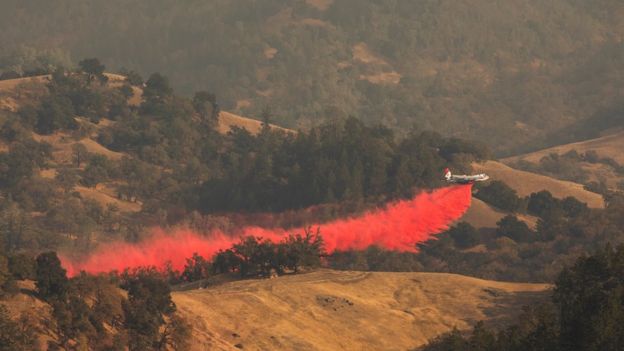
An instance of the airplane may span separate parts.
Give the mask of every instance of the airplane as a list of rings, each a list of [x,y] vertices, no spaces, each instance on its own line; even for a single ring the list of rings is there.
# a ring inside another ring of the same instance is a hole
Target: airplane
[[[488,175],[483,173],[474,175],[453,175],[447,167],[444,172],[446,172],[444,176],[446,181],[450,183],[463,184],[472,184],[479,181],[485,181],[489,179]]]

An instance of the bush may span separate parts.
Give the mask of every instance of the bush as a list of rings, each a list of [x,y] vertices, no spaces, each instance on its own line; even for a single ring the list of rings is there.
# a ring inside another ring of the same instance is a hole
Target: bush
[[[507,237],[519,243],[524,242],[530,242],[535,241],[536,237],[534,232],[529,228],[525,222],[518,220],[514,215],[508,215],[500,220],[497,224],[497,228],[496,233],[498,237]]]
[[[456,246],[461,249],[465,249],[473,247],[478,244],[479,244],[481,240],[481,236],[477,229],[473,227],[473,226],[466,222],[461,222],[451,228],[448,232],[451,237],[454,241]]]
[[[517,211],[522,203],[522,199],[518,197],[516,191],[503,182],[496,180],[483,187],[481,187],[476,195],[476,197],[500,209],[512,212]]]

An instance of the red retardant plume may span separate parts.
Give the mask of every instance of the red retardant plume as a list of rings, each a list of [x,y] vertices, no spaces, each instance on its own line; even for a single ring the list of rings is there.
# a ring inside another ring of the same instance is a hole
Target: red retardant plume
[[[361,249],[374,245],[390,250],[407,251],[416,251],[416,244],[431,239],[433,235],[447,229],[450,224],[460,218],[470,206],[472,185],[468,184],[442,188],[416,195],[413,199],[394,202],[389,204],[384,208],[369,211],[357,217],[339,219],[325,223],[312,225],[313,230],[318,227],[325,244],[325,249],[329,254],[336,250]],[[169,263],[174,270],[183,270],[187,258],[197,253],[207,258],[211,257],[220,250],[226,250],[239,241],[240,237],[217,232],[207,236],[201,236],[187,230],[178,230],[171,234],[166,234],[159,229],[151,238],[136,244],[119,242],[102,245],[83,261],[73,261],[61,256],[62,264],[67,270],[69,276],[73,276],[82,271],[89,273],[100,273],[129,268],[152,266],[163,268]],[[241,230],[243,236],[257,236],[277,242],[289,234],[303,234],[303,228],[285,229],[280,228],[272,229],[256,227],[247,227]]]

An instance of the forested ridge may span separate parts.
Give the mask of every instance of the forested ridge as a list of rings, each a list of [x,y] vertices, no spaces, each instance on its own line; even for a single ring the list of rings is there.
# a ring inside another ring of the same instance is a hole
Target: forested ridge
[[[35,69],[51,61],[65,63],[96,55],[112,69],[128,68],[146,75],[156,70],[168,75],[177,90],[188,96],[201,89],[214,92],[225,109],[258,116],[269,105],[274,113],[274,121],[288,127],[308,127],[324,121],[354,115],[367,122],[380,123],[397,130],[406,130],[414,126],[450,135],[486,140],[501,155],[590,136],[621,123],[622,59],[622,4],[616,0],[494,1],[329,1],[327,8],[315,6],[313,1],[216,1],[206,2],[136,1],[57,1],[6,1],[2,4],[0,46],[6,48],[0,61],[0,70],[8,75]]]
[[[147,226],[188,225],[204,233],[217,226],[228,226],[227,220],[218,215],[230,212],[272,212],[300,209],[314,205],[337,204],[320,214],[326,219],[341,213],[355,212],[392,199],[410,197],[416,189],[441,185],[439,172],[446,166],[468,171],[470,162],[487,157],[489,151],[481,145],[417,130],[406,137],[397,138],[390,129],[380,126],[368,126],[353,117],[304,131],[288,132],[269,128],[270,112],[264,112],[265,126],[256,135],[237,127],[224,136],[216,131],[219,107],[214,95],[204,91],[198,92],[190,99],[175,95],[166,77],[156,73],[147,78],[144,88],[132,87],[132,78],[123,83],[109,83],[102,64],[96,58],[80,61],[80,68],[75,71],[56,69],[47,83],[23,88],[31,92],[38,91],[39,97],[25,100],[16,112],[4,111],[2,117],[2,141],[7,150],[0,153],[3,224],[5,245],[8,250],[53,249],[69,245],[80,251],[89,250],[95,241],[116,239],[138,240]],[[102,188],[110,189],[112,206],[83,195]],[[136,89],[142,90],[142,101],[139,106],[127,104]],[[120,200],[124,204],[136,204],[134,212],[119,207]],[[86,149],[94,142],[109,149]],[[135,84],[141,85],[140,76],[130,72]],[[61,145],[72,145],[63,152],[58,150]],[[63,139],[52,145],[45,141]]]

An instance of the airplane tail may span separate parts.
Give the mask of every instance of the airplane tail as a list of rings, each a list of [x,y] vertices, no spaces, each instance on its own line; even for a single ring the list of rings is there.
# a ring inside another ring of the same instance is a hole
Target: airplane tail
[[[448,169],[450,168],[445,168],[444,173],[445,171],[445,178],[447,181],[451,180],[452,176],[452,174],[450,170]]]

